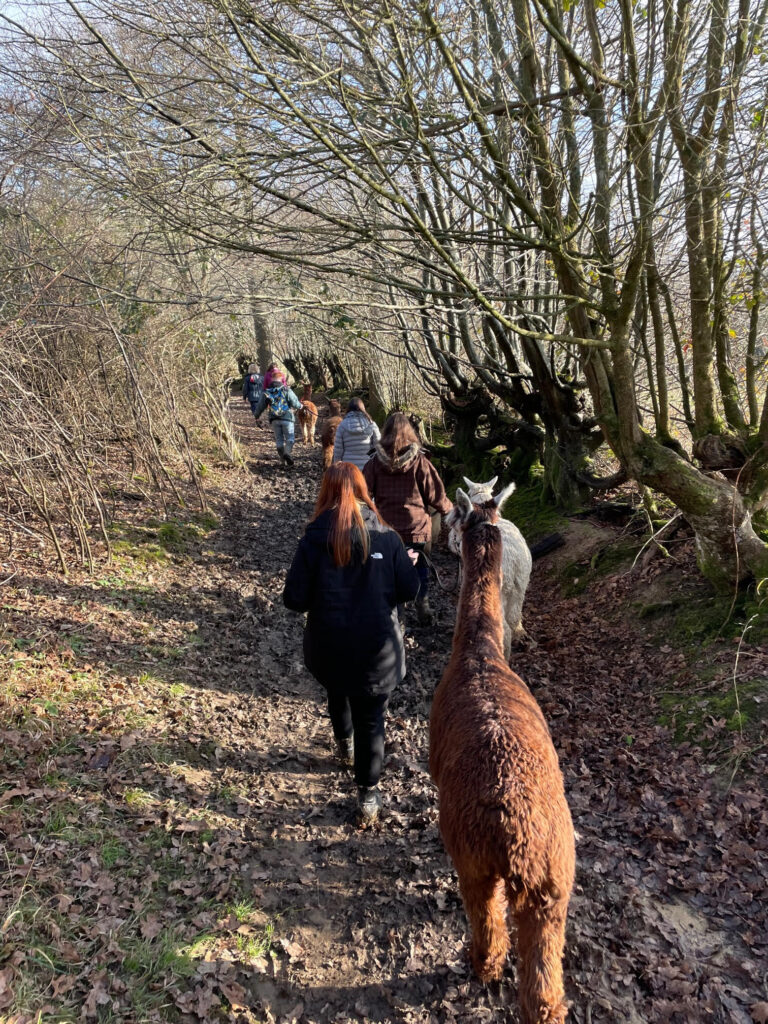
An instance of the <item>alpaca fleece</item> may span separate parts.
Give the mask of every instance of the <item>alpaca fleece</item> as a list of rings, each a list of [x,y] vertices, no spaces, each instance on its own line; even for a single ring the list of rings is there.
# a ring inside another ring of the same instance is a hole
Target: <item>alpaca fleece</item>
[[[318,417],[318,411],[317,407],[311,400],[312,392],[312,388],[310,384],[305,384],[302,393],[301,400],[303,407],[297,412],[297,417],[301,430],[302,439],[304,443],[308,443],[313,447],[315,443],[315,428]]]
[[[562,977],[562,960],[568,903],[573,883],[575,856],[573,829],[557,757],[543,713],[523,680],[510,669],[504,656],[501,602],[502,535],[495,524],[496,508],[474,510],[462,521],[464,576],[450,661],[435,693],[430,718],[430,773],[439,790],[440,828],[445,847],[455,866],[471,931],[470,959],[479,978],[486,982],[501,977],[510,942],[506,918],[507,910],[516,923],[521,1019],[524,1024],[561,1024],[567,1016]]]
[[[329,411],[330,415],[325,419],[321,428],[320,439],[321,437],[323,470],[326,470],[332,464],[333,458],[333,450],[335,439],[337,429],[342,420],[339,403],[335,400],[329,401]]]
[[[527,543],[517,527],[510,521],[500,517],[497,524],[502,536],[502,567],[501,600],[504,623],[504,645],[505,659],[509,660],[512,646],[525,638],[526,632],[522,624],[522,609],[532,569],[532,556]],[[485,505],[493,502],[493,487],[497,480],[496,476],[486,483],[473,483],[466,478],[469,499],[476,505]],[[448,540],[449,549],[456,555],[461,555],[461,531],[455,528],[456,515],[452,512],[445,520],[450,529]]]

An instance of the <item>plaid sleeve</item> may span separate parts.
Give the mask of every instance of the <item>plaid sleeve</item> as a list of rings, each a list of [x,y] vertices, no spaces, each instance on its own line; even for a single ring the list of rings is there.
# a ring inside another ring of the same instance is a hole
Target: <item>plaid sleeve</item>
[[[442,514],[447,514],[452,508],[452,504],[447,497],[444,486],[435,468],[428,460],[424,459],[423,465],[425,470],[425,474],[423,494],[426,505],[433,507]]]
[[[375,463],[376,462],[375,457],[367,461],[362,471],[370,496],[375,500],[375,486],[376,482]]]

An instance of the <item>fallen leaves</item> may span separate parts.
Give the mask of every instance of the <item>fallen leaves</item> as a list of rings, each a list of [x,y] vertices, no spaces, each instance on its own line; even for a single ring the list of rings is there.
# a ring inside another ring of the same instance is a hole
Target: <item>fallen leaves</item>
[[[142,921],[140,925],[140,933],[143,938],[150,940],[157,937],[163,929],[163,924],[157,916],[150,915]]]
[[[13,967],[9,966],[0,969],[0,1009],[8,1008],[12,1004],[14,991],[13,984],[16,973]]]
[[[12,697],[6,697],[0,742],[0,833],[8,858],[0,902],[15,909],[0,946],[0,1012],[32,1022],[50,1004],[74,1017],[136,1019],[139,997],[148,1024],[176,1011],[189,1022],[348,1022],[363,1019],[410,1024],[518,1020],[512,968],[496,995],[473,980],[463,949],[468,928],[453,873],[440,844],[435,795],[426,770],[428,704],[449,652],[453,598],[435,591],[441,622],[434,632],[409,631],[408,678],[394,695],[388,725],[384,819],[378,832],[362,836],[350,824],[355,782],[335,761],[321,693],[301,667],[301,625],[282,608],[283,575],[313,501],[319,473],[318,454],[297,448],[297,494],[287,503],[284,477],[272,465],[271,438],[258,438],[259,476],[220,473],[213,489],[222,526],[209,556],[154,565],[152,585],[140,571],[94,580],[30,572],[13,594],[15,628],[31,642],[22,649]],[[677,745],[658,721],[657,692],[688,671],[671,642],[661,644],[621,610],[632,605],[634,581],[617,577],[595,582],[585,596],[564,599],[558,582],[537,562],[525,617],[540,646],[515,654],[513,663],[539,699],[559,750],[579,840],[577,888],[569,920],[566,976],[573,1024],[650,1021],[654,1024],[768,1024],[762,980],[768,970],[768,950],[765,758],[756,757],[752,772],[725,788],[693,744]],[[15,1005],[21,976],[37,985],[35,1005]],[[453,573],[451,557],[436,551],[437,563]],[[242,602],[257,589],[249,611]]]
[[[233,1010],[246,1010],[249,1006],[249,1000],[246,991],[238,982],[221,983],[220,988],[222,994],[229,1002]]]

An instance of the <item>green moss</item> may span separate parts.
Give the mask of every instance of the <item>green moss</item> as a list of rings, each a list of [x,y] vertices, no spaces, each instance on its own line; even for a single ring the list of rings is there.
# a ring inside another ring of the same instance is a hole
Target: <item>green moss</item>
[[[719,637],[723,629],[727,627],[731,604],[731,600],[723,595],[710,595],[705,598],[695,599],[685,603],[675,615],[673,625],[673,634],[677,640],[700,643],[707,643]],[[732,633],[735,623],[731,623],[728,631]]]
[[[109,526],[108,531],[112,541],[112,549],[115,554],[143,563],[162,562],[167,560],[169,554],[180,555],[195,551],[204,537],[220,525],[219,519],[209,511],[165,520],[150,517],[143,523],[130,523],[115,520]]]
[[[185,551],[197,541],[204,537],[207,531],[195,521],[189,521],[170,520],[163,523],[158,529],[158,541],[167,551],[178,553]]]
[[[707,590],[675,600],[678,610],[672,619],[668,635],[677,645],[681,642],[705,647],[717,639],[736,639],[743,635],[752,644],[768,640],[768,604],[759,592],[758,586],[753,584],[736,593],[720,594]]]
[[[206,533],[219,528],[220,524],[219,518],[214,514],[210,512],[206,512],[197,517],[198,524]]]
[[[624,540],[602,548],[595,552],[589,560],[583,560],[565,566],[561,573],[561,577],[564,594],[569,597],[578,595],[584,592],[595,579],[630,568],[640,548],[640,544],[633,540]]]
[[[431,434],[427,435],[431,437],[431,443],[437,447],[450,448],[452,441],[450,431],[441,426],[433,424],[431,428]]]
[[[119,540],[112,543],[113,554],[131,559],[146,565],[166,562],[168,558],[167,551],[155,544],[146,544],[142,546],[138,546],[128,541]]]
[[[721,682],[717,691],[706,693],[664,693],[659,697],[660,722],[672,730],[678,742],[688,741],[702,743],[706,748],[716,743],[718,730],[743,733],[748,740],[759,735],[768,717],[768,680],[764,677],[745,681],[737,680],[735,685],[727,680]]]
[[[755,531],[761,538],[764,542],[768,543],[768,510],[760,510],[752,514],[752,524]]]
[[[647,603],[636,602],[633,606],[639,619],[651,618],[667,614],[684,603],[684,597],[680,596]]]

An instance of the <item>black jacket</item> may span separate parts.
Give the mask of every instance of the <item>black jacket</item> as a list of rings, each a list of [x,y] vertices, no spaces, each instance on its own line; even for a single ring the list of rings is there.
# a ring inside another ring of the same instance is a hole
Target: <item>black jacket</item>
[[[419,589],[419,577],[398,535],[380,522],[366,506],[361,511],[370,537],[370,550],[365,562],[354,558],[350,566],[335,566],[328,542],[332,512],[326,512],[309,524],[296,552],[286,580],[283,598],[288,609],[309,612],[304,638],[305,664],[312,675],[329,691],[342,694],[364,693],[368,695],[388,694],[405,675],[405,658],[402,635],[397,618],[396,605],[414,599]]]

